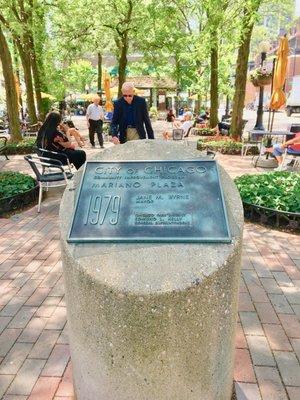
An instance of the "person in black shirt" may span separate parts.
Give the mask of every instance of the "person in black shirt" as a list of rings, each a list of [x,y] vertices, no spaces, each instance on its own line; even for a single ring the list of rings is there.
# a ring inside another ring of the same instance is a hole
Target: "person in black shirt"
[[[140,139],[154,139],[154,135],[149,116],[145,99],[141,97],[134,95],[134,85],[130,82],[125,82],[122,87],[122,97],[114,103],[114,111],[111,124],[112,142],[115,144],[124,143],[128,141]]]
[[[51,154],[51,157],[60,160],[63,164],[65,161],[65,157],[61,156],[60,157],[60,153],[66,155],[71,163],[78,169],[85,163],[86,159],[86,153],[82,150],[75,150],[75,145],[70,142],[65,134],[61,132],[59,126],[61,122],[61,115],[56,112],[50,112],[38,132],[36,144],[39,149],[43,149],[56,152],[59,154]],[[45,153],[44,156],[48,157],[47,153]],[[44,153],[41,151],[42,155]]]
[[[203,114],[202,112],[199,117],[199,119],[202,121],[200,122],[208,121],[210,118],[210,109],[208,108],[206,108]]]
[[[169,122],[173,123],[175,119],[176,118],[172,109],[171,107],[168,111],[166,118],[167,122]]]

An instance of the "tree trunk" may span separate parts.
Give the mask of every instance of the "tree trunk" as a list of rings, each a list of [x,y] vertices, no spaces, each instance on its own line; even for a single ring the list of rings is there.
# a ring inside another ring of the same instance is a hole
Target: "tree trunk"
[[[197,99],[195,103],[195,108],[194,112],[198,115],[199,115],[201,107],[202,101],[202,92],[198,92],[197,97]]]
[[[18,97],[15,82],[13,71],[13,67],[12,60],[6,40],[3,32],[0,25],[0,57],[2,65],[3,74],[4,78],[6,95],[6,102],[9,121],[10,133],[10,140],[13,142],[18,142],[22,140],[22,137],[20,129]]]
[[[32,40],[36,67],[33,68],[33,73],[35,75],[34,68],[36,68],[39,82],[37,80],[34,76],[35,86],[40,86],[40,92],[48,93],[47,76],[45,69],[44,62],[45,58],[44,54],[44,50],[46,43],[47,35],[47,31],[45,17],[45,10],[43,7],[35,8],[35,11],[33,13],[33,5],[31,8],[31,29],[28,33]],[[43,117],[48,113],[51,106],[51,101],[47,98],[42,98],[41,105],[41,112]],[[33,15],[35,15],[38,20],[38,24],[34,21]]]
[[[120,44],[120,53],[118,69],[119,82],[118,89],[118,97],[122,97],[122,86],[126,79],[126,70],[128,59],[127,61],[128,43],[128,37],[127,32],[121,37]]]
[[[250,42],[252,33],[252,29],[247,32],[245,39],[238,50],[238,54],[236,68],[235,90],[233,102],[231,124],[230,131],[230,135],[234,140],[238,140],[242,134],[243,113],[244,107],[245,97],[247,77],[248,63],[248,59],[250,46]]]
[[[234,140],[238,140],[242,137],[243,123],[243,114],[245,98],[248,66],[248,61],[250,48],[250,44],[254,23],[253,15],[258,9],[261,3],[261,0],[255,0],[253,3],[253,8],[249,9],[244,9],[244,15],[242,25],[242,30],[244,33],[243,39],[239,47],[236,66],[235,90],[232,108],[232,115],[230,131],[230,135]]]
[[[215,128],[218,123],[218,106],[219,108],[218,99],[218,44],[216,36],[213,33],[211,39],[212,40],[211,45],[212,43],[210,56],[211,62],[211,66],[210,87],[210,127]]]
[[[99,94],[101,93],[102,89],[102,55],[99,51],[97,55],[98,57],[98,66],[97,64],[98,69],[97,86]]]
[[[23,102],[21,89],[20,80],[20,62],[18,53],[15,42],[14,41],[13,50],[13,61],[15,68],[16,72],[16,76],[18,83],[17,96],[18,94],[18,101],[20,105],[21,120],[22,119],[23,121],[24,117]]]
[[[24,74],[25,87],[26,86],[27,105],[30,122],[32,124],[33,124],[37,123],[37,119],[34,100],[33,83],[32,81],[31,68],[30,56],[26,49],[23,48],[23,44],[18,37],[16,40],[17,47],[20,55]]]
[[[176,94],[175,111],[177,115],[179,111],[179,96],[181,89],[181,67],[180,63],[179,54],[176,52],[174,56],[175,58],[175,68],[176,86]]]
[[[44,113],[43,100],[41,94],[41,84],[40,73],[38,67],[37,59],[35,50],[34,41],[34,40],[31,34],[27,39],[28,41],[28,46],[30,50],[32,72],[32,74],[34,82],[36,101],[37,102],[38,118],[41,120],[45,119],[44,118]]]

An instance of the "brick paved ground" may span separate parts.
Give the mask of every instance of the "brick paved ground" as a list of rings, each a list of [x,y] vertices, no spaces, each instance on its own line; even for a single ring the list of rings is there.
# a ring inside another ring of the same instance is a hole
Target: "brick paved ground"
[[[37,216],[36,207],[7,219],[0,219],[0,398],[7,400],[73,400],[72,375],[67,333],[66,314],[59,245],[58,214],[60,194],[56,194],[43,202],[42,213]],[[270,230],[247,222],[245,227],[243,261],[241,277],[238,324],[237,328],[235,370],[234,376],[238,400],[300,400],[300,251],[300,236]],[[219,156],[219,160],[233,177],[246,171],[255,172],[250,165],[250,158]],[[26,170],[26,165],[21,161],[22,157],[11,157],[5,168]],[[89,157],[93,154],[88,149]]]

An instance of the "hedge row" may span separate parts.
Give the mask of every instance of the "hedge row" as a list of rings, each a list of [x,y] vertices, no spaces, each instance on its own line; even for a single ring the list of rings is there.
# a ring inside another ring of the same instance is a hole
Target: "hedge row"
[[[36,151],[36,145],[35,147],[36,138],[26,138],[21,141],[22,142],[16,143],[12,143],[8,142],[5,151],[7,155],[19,155],[35,153]]]
[[[197,143],[197,149],[200,150],[210,150],[215,152],[219,152],[223,154],[239,155],[241,154],[242,144],[241,142],[237,142],[232,140],[222,141],[206,141],[199,139]],[[253,155],[258,154],[258,150],[257,147],[253,147],[249,149],[247,153]]]

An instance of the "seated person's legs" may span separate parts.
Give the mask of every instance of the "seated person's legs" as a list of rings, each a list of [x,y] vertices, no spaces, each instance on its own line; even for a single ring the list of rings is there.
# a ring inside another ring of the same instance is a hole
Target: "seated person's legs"
[[[265,151],[269,153],[272,153],[275,157],[278,162],[278,164],[279,166],[282,162],[282,155],[284,151],[281,146],[280,144],[276,144],[272,147],[268,148],[267,147]]]
[[[85,143],[83,142],[85,142],[85,138],[81,135],[79,131],[74,128],[70,128],[69,131],[70,135],[74,137],[77,143],[80,147],[83,147]]]
[[[171,133],[169,131],[165,131],[164,130],[163,135],[164,140],[169,140],[171,137]]]
[[[82,150],[74,150],[66,149],[65,152],[71,164],[72,163],[74,165],[77,170],[85,163],[86,159],[86,153]]]

